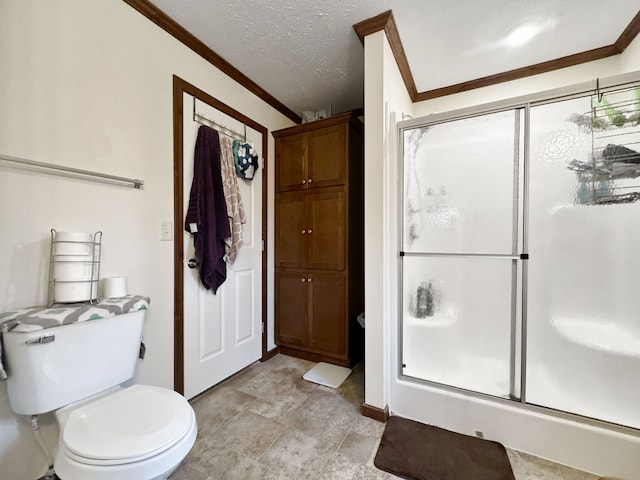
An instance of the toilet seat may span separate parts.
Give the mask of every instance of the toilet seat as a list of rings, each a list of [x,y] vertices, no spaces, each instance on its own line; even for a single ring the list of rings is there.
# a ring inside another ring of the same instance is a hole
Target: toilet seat
[[[169,389],[145,385],[133,385],[76,408],[69,414],[60,437],[59,447],[68,458],[87,465],[118,465],[138,462],[154,456],[170,448],[188,434],[193,428],[195,421],[193,410],[185,399],[177,393]]]

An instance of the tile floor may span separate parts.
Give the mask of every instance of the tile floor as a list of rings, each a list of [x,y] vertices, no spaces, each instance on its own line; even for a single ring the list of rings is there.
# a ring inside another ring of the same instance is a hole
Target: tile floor
[[[264,363],[256,363],[197,398],[192,403],[198,420],[199,432],[194,448],[169,480],[348,480],[388,480],[400,478],[377,469],[372,463],[385,425],[360,415],[360,407],[364,398],[364,372],[360,363],[338,390],[307,382],[301,378],[315,363],[282,355],[278,355]],[[597,476],[582,472],[519,452],[507,450],[517,480],[599,480]]]

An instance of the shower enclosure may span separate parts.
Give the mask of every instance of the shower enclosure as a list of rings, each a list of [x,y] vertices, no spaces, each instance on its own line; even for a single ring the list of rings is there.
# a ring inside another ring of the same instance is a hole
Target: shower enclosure
[[[640,86],[626,86],[464,116],[438,115],[401,123],[402,178],[401,305],[400,360],[402,377],[458,389],[640,429],[640,383],[635,380],[640,366],[640,204]]]

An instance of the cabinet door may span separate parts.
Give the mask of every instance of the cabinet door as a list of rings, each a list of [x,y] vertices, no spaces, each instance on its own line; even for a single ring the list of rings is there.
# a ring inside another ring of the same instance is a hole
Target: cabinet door
[[[346,354],[347,332],[347,323],[345,303],[345,275],[341,273],[313,273],[307,275],[307,283],[311,304],[308,324],[309,346],[328,353],[337,354]]]
[[[278,139],[276,143],[277,152],[276,153],[277,162],[276,169],[276,191],[285,191],[305,189],[307,188],[308,173],[307,168],[307,149],[306,136],[302,134],[285,137]]]
[[[304,268],[306,264],[306,244],[308,224],[306,213],[306,197],[304,192],[293,192],[276,195],[275,230],[275,266],[286,268]]]
[[[310,193],[307,197],[307,223],[308,227],[306,236],[308,244],[307,249],[307,267],[312,269],[345,270],[345,225],[346,221],[345,214],[345,195],[343,189],[320,193]]]
[[[307,280],[308,276],[306,273],[277,271],[275,275],[275,321],[276,343],[304,346],[308,346],[308,328],[307,321],[309,313],[309,290]]]
[[[308,178],[307,180],[309,188],[317,188],[338,185],[344,185],[347,159],[347,141],[346,134],[348,125],[342,124],[323,128],[313,131],[308,134]]]

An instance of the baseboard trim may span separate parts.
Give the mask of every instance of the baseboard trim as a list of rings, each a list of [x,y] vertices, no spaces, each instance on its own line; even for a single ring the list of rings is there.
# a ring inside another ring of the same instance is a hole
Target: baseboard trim
[[[366,404],[365,402],[361,407],[361,413],[362,415],[373,419],[380,422],[385,423],[389,417],[389,412],[388,407],[389,406],[385,405],[384,409]]]
[[[276,347],[270,350],[266,351],[260,359],[259,362],[264,362],[272,358],[277,355],[280,351],[278,346],[276,346]]]
[[[325,355],[295,349],[280,345],[278,347],[279,353],[290,356],[318,363],[319,362],[324,362],[333,364],[349,368],[353,367],[352,366],[349,359],[339,359],[335,358]]]

